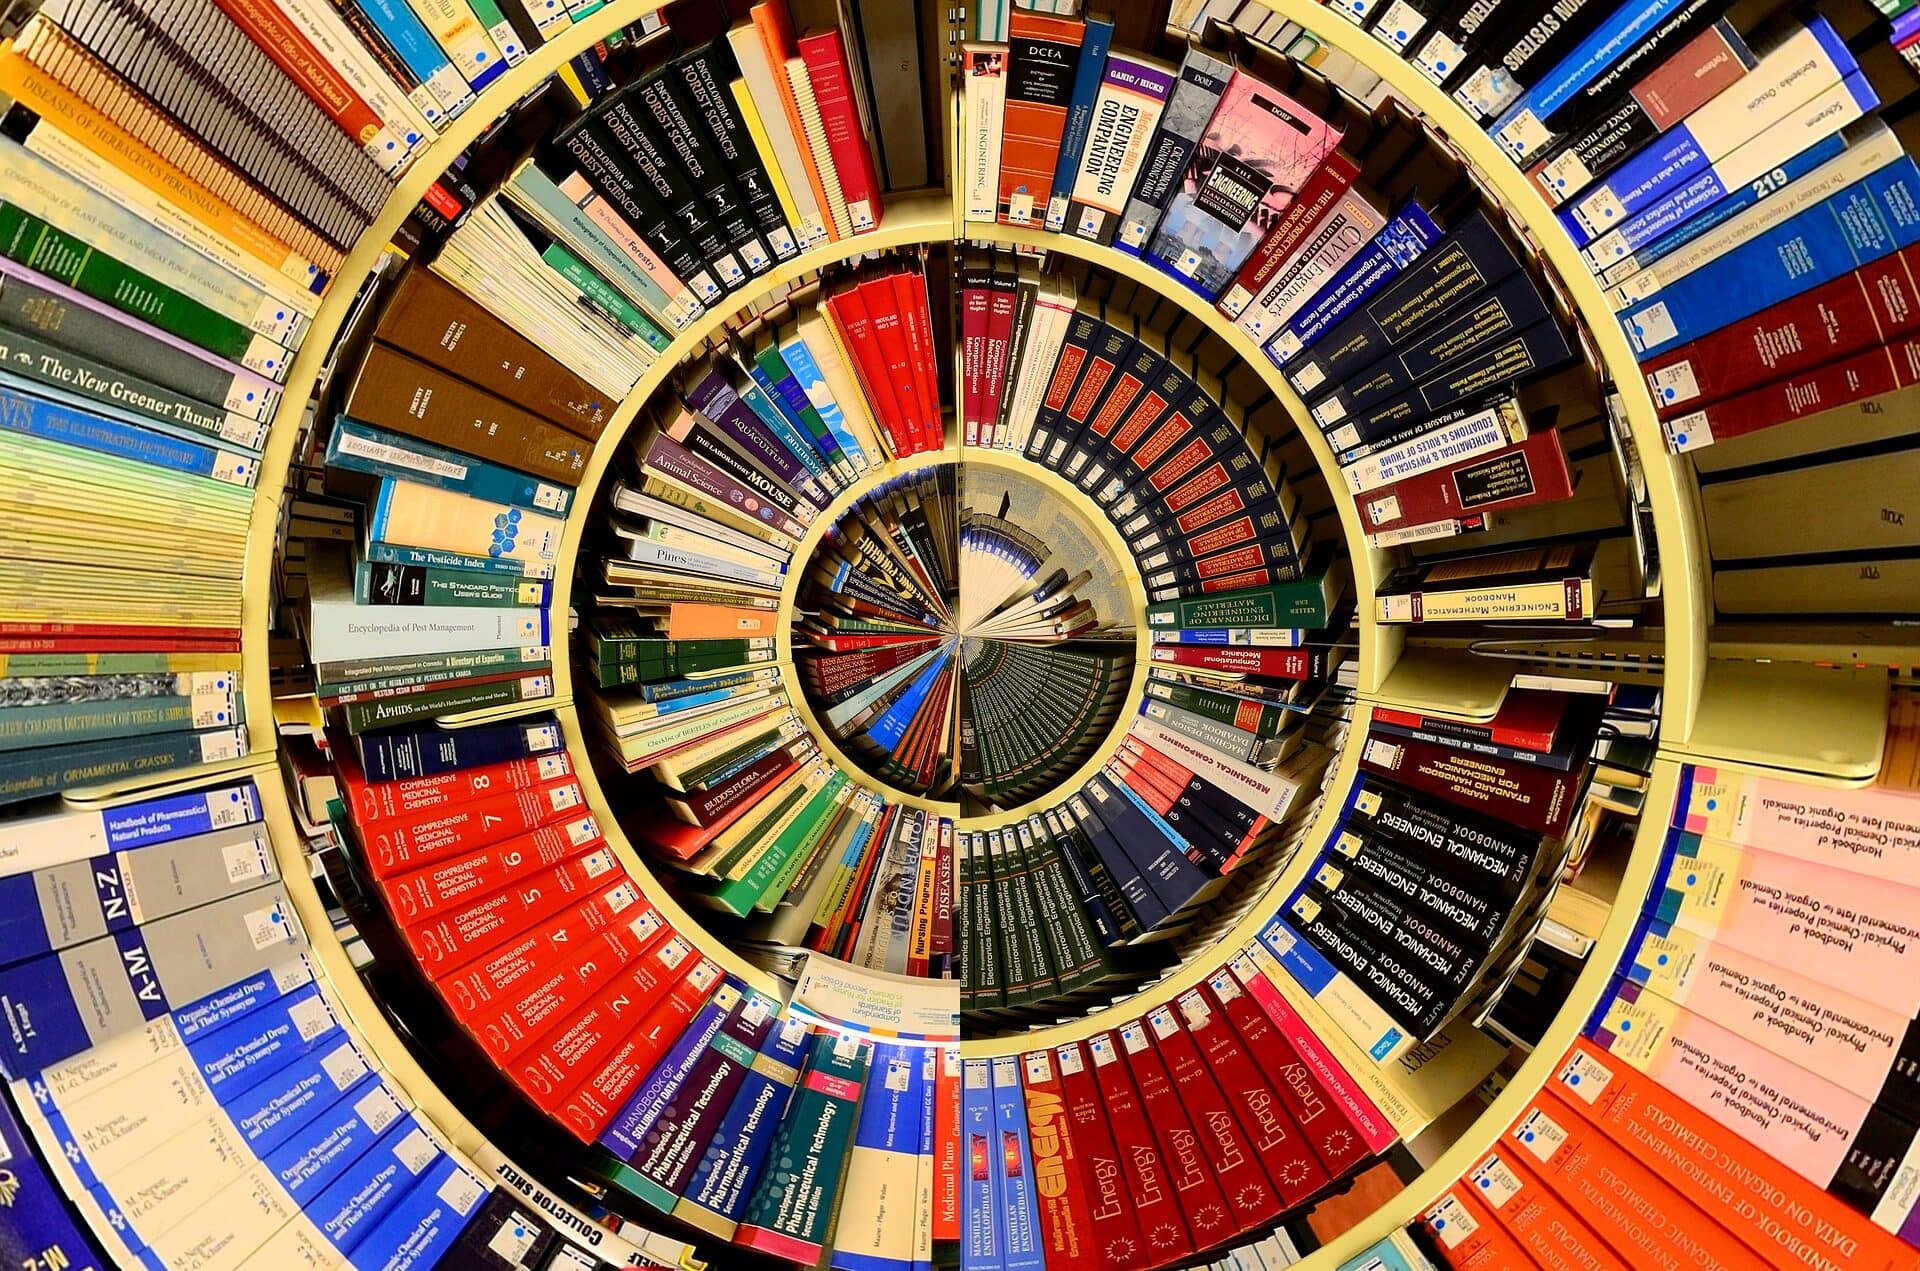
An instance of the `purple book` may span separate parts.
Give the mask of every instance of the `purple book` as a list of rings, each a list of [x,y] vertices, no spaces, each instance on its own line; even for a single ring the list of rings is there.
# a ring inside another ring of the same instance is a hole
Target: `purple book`
[[[712,370],[693,385],[684,398],[686,405],[705,416],[731,441],[784,485],[817,508],[823,509],[831,502],[805,465],[778,440],[744,401],[725,376],[719,370]]]

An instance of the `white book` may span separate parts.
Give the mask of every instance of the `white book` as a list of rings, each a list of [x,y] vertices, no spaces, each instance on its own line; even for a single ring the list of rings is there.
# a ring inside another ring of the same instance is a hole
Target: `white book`
[[[802,58],[797,56],[785,60],[784,69],[801,120],[807,146],[829,205],[828,210],[837,238],[852,236],[853,226],[814,91],[810,74]]]
[[[1006,44],[963,44],[963,116],[961,126],[961,164],[964,183],[964,221],[992,223],[996,220],[1008,53]]]
[[[1011,388],[1014,398],[1007,417],[1007,427],[996,432],[996,447],[1024,452],[1061,348],[1064,343],[1075,305],[1075,297],[1070,293],[1043,290],[1036,298],[1030,318],[1029,335],[1023,347],[1015,381]]]
[[[398,174],[439,135],[407,96],[369,53],[333,8],[316,0],[273,0],[276,7],[380,119],[394,142],[393,149],[374,156],[377,163]]]
[[[106,809],[64,809],[41,815],[8,819],[0,836],[0,877],[36,871],[159,842],[175,841],[259,821],[261,816],[258,794],[252,784],[244,782],[170,796],[158,796]]]
[[[1340,469],[1350,494],[1358,495],[1390,484],[1421,471],[1454,464],[1523,439],[1528,434],[1516,400],[1509,397],[1473,415],[1381,451],[1357,458]]]
[[[766,157],[778,168],[800,222],[792,228],[801,252],[828,241],[827,212],[820,207],[801,151],[802,139],[796,136],[784,107],[783,98],[757,29],[750,22],[730,28],[728,36],[738,67],[773,153]]]

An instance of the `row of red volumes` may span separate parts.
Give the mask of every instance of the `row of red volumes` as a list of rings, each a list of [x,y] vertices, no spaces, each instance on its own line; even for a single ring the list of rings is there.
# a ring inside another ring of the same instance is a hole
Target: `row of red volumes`
[[[1011,345],[1017,300],[1017,272],[994,269],[992,256],[967,261],[960,267],[962,372],[960,413],[965,445],[992,446],[1001,404],[1009,382]]]
[[[843,284],[826,297],[825,308],[895,459],[946,447],[938,384],[933,369],[939,363],[934,348],[928,287],[923,272],[916,267],[890,266]]]
[[[1919,1252],[1712,1118],[1666,1091],[1656,1081],[1584,1039],[1577,1039],[1541,1091],[1527,1102],[1495,1147],[1423,1213],[1421,1224],[1444,1264],[1458,1271],[1573,1266],[1609,1271],[1650,1266],[1761,1268],[1789,1266],[1855,1271],[1909,1271],[1920,1266]]]
[[[1041,1245],[1047,1264],[1129,1271],[1177,1262],[1247,1232],[1266,1229],[1394,1142],[1395,1133],[1250,957],[1241,956],[1174,1001],[1105,1033],[1021,1056],[1022,1081],[1038,1196]]]

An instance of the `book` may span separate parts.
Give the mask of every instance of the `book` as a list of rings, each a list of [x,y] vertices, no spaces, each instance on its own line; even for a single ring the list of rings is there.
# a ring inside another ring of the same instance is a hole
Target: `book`
[[[1058,17],[1023,8],[1010,17],[1006,36],[1008,44],[998,172],[996,178],[996,219],[1005,224],[1028,225],[1044,222],[1086,33],[1086,24],[1076,17]]]
[[[1592,544],[1575,544],[1464,556],[1402,567],[1383,580],[1376,593],[1376,618],[1384,622],[1471,621],[1538,619],[1583,620],[1593,613],[1598,598],[1592,576],[1594,550]]]
[[[1343,133],[1285,95],[1238,69],[1226,87],[1193,153],[1212,157],[1204,168],[1190,160],[1190,175],[1180,180],[1146,249],[1146,256],[1211,300],[1227,289],[1272,224],[1284,214],[1305,183],[1334,151]]]
[[[1144,254],[1233,74],[1232,64],[1191,47],[1182,60],[1178,79],[1139,166],[1139,174],[1123,208],[1112,244],[1134,254]]]
[[[854,1129],[855,1109],[871,1056],[872,1044],[851,1037],[816,1034],[809,1048],[806,1064],[773,1146],[771,1167],[759,1180],[734,1242],[755,1249],[778,1248],[782,1255],[809,1262],[820,1257],[831,1229],[834,1205]]]
[[[1176,72],[1171,65],[1129,53],[1109,54],[1094,97],[1085,143],[1073,168],[1063,228],[1077,237],[1105,245],[1111,244],[1174,85]]]
[[[1046,228],[1052,232],[1061,232],[1067,224],[1076,177],[1096,112],[1096,98],[1101,89],[1112,42],[1114,21],[1104,14],[1088,14],[1085,19],[1080,55],[1075,69],[1044,219]]]
[[[804,60],[816,108],[819,112],[851,233],[872,232],[884,216],[881,189],[870,146],[853,103],[854,90],[842,36],[838,27],[804,34],[797,44]]]
[[[963,46],[962,88],[963,106],[963,171],[965,183],[965,220],[991,223],[998,218],[998,186],[1007,86],[1008,47],[1004,44],[972,43]]]

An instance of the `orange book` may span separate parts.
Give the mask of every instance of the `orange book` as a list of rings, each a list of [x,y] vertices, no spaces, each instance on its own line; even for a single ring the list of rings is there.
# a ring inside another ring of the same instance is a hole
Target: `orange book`
[[[1026,226],[1042,224],[1051,190],[1086,26],[1080,18],[1043,14],[1015,6],[1009,19],[1006,91],[1000,154],[997,218],[1001,223]]]
[[[675,640],[772,637],[778,633],[779,619],[776,611],[716,604],[674,602],[669,607],[666,639]]]
[[[1464,1178],[1453,1183],[1436,1203],[1423,1214],[1423,1222],[1451,1271],[1517,1271],[1535,1265],[1536,1260],[1528,1256],[1516,1235],[1501,1225]],[[1582,1255],[1598,1259],[1605,1255],[1602,1249],[1582,1248]],[[1600,1267],[1610,1265],[1602,1260]]]
[[[760,0],[750,11],[752,21],[759,35],[794,138],[804,138],[805,132],[799,109],[784,69],[788,60],[800,56],[796,31],[784,0]],[[841,237],[828,214],[830,202],[816,162],[808,146],[803,143],[798,146],[798,152],[820,211],[822,223],[831,242]]]
[[[239,249],[305,286],[311,283],[314,265],[196,182],[31,63],[8,42],[0,56],[0,93],[9,96],[175,207]]]

